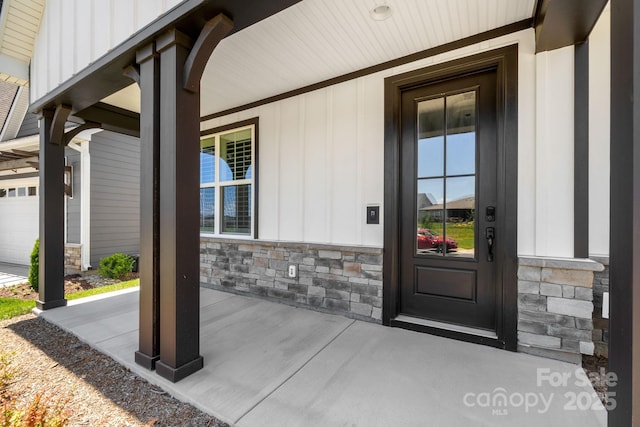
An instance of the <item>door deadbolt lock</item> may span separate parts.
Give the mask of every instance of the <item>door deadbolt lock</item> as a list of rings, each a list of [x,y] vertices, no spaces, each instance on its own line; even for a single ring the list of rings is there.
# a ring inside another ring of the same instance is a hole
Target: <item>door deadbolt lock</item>
[[[488,206],[486,209],[486,221],[489,222],[495,222],[495,214],[496,209],[495,206]]]

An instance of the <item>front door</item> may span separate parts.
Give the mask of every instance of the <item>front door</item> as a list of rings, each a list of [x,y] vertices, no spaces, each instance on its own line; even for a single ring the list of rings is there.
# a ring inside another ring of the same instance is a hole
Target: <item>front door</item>
[[[462,327],[483,335],[495,336],[498,327],[500,295],[497,285],[497,264],[495,254],[502,232],[499,227],[497,161],[498,156],[497,127],[496,69],[427,84],[402,91],[400,106],[400,178],[399,275],[398,314],[428,321]]]

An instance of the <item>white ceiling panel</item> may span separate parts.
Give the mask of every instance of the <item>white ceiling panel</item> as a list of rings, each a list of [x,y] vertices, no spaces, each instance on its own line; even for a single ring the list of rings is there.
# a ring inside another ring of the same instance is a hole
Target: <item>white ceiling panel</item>
[[[0,46],[0,52],[4,54],[29,64],[33,51],[33,45],[44,9],[44,0],[7,0],[3,2],[2,21],[0,24],[1,41]]]
[[[202,93],[201,112],[203,116],[233,108],[431,48],[532,17],[535,0],[305,0],[269,18],[230,36],[220,43],[209,60],[202,79]],[[127,97],[133,93],[130,89],[108,100],[115,105],[139,112],[139,99],[137,109]],[[385,20],[375,21],[370,12],[380,3],[391,7],[391,16]]]
[[[202,114],[207,115],[285,92],[483,32],[532,17],[535,0],[389,0],[383,3],[391,7],[392,14],[387,20],[379,21],[373,20],[369,12],[382,1],[370,0],[304,0],[299,3],[253,26],[239,32],[221,42],[210,59],[202,80],[203,95]]]

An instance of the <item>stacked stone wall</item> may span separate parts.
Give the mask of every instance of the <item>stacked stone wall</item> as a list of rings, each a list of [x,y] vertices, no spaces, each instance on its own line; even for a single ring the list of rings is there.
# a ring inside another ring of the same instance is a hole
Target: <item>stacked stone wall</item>
[[[65,244],[65,256],[64,261],[65,265],[65,269],[70,270],[77,271],[81,271],[82,266],[81,261],[81,252],[82,246],[78,244]]]
[[[604,265],[604,270],[599,272],[594,273],[593,291],[594,295],[594,306],[593,319],[594,323],[593,336],[593,340],[595,347],[595,355],[608,358],[609,332],[609,319],[602,318],[603,298],[603,293],[609,292],[609,257],[593,257],[594,260]]]
[[[382,249],[377,248],[256,241],[243,241],[227,239],[202,238],[200,246],[200,281],[203,286],[243,294],[249,294],[298,306],[308,307],[316,310],[342,314],[352,318],[380,323],[382,316]],[[296,277],[292,278],[288,274],[290,265],[296,269]]]
[[[593,333],[594,325],[592,317],[594,309],[593,298],[593,287],[594,273],[603,269],[601,264],[591,260],[572,259],[530,258],[521,257],[519,261],[518,280],[518,351],[581,364],[581,354],[593,354],[594,350]]]

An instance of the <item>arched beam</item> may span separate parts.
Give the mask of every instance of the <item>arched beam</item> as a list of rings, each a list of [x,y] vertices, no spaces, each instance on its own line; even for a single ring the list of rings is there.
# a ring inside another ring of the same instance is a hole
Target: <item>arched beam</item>
[[[87,122],[69,131],[64,134],[64,145],[67,146],[71,141],[75,137],[80,133],[85,130],[90,129],[101,128],[101,124],[94,122]]]
[[[123,69],[123,75],[124,75],[130,78],[134,81],[140,86],[140,69],[138,66],[134,65],[129,65]]]
[[[65,124],[72,110],[71,106],[64,104],[60,104],[56,106],[51,125],[50,136],[50,143],[54,144],[59,145],[64,143],[64,130]]]
[[[224,37],[229,34],[233,27],[233,21],[225,15],[221,13],[206,23],[201,31],[199,36],[189,54],[184,66],[184,89],[196,93],[199,89],[200,81],[206,65],[214,49]]]

